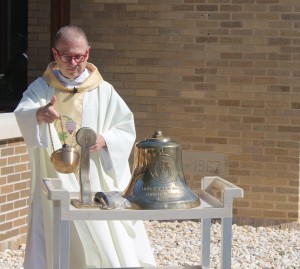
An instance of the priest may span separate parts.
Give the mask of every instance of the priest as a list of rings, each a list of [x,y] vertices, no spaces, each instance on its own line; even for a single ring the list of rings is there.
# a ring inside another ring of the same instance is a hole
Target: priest
[[[52,220],[52,205],[41,192],[42,178],[61,178],[64,188],[71,192],[79,190],[78,173],[63,174],[56,171],[50,159],[51,154],[65,143],[73,147],[78,147],[75,136],[77,131],[82,127],[90,127],[97,135],[96,143],[90,149],[90,173],[92,192],[123,191],[129,183],[131,177],[128,160],[134,142],[136,137],[133,114],[111,84],[103,79],[96,66],[88,62],[90,49],[86,35],[79,26],[69,25],[61,28],[56,34],[52,50],[55,61],[50,63],[43,75],[29,85],[15,111],[15,115],[20,129],[28,149],[32,174],[29,221],[24,265],[24,269],[52,269],[52,258],[53,247]],[[109,267],[132,267],[155,266],[155,262],[148,238],[142,221],[72,221],[71,226],[71,235],[70,268],[75,269]]]

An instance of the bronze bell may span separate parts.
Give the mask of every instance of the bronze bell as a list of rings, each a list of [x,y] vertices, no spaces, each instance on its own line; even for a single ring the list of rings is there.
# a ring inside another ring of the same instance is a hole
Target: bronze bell
[[[168,138],[163,136],[161,131],[155,131],[152,137],[136,143],[134,154],[134,166],[131,181],[124,193],[123,197],[129,200],[133,209],[181,209],[192,208],[200,205],[199,197],[192,192],[188,186],[183,174],[181,151],[181,146]]]

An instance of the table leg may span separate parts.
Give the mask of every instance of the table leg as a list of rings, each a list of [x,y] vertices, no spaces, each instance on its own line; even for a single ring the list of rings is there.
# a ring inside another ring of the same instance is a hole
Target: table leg
[[[232,218],[230,217],[228,218],[222,218],[222,223],[221,248],[221,268],[224,269],[230,269],[231,267],[231,258],[232,238]]]
[[[68,221],[61,221],[61,240],[60,244],[61,248],[60,251],[60,255],[61,269],[68,269],[70,268],[69,264],[70,256],[70,222]]]
[[[53,203],[53,245],[52,268],[55,269],[60,269],[60,225],[60,203],[56,201],[54,202]]]
[[[201,264],[205,269],[205,267],[209,268],[210,264],[210,251],[211,233],[211,219],[209,218],[203,218],[201,221]]]

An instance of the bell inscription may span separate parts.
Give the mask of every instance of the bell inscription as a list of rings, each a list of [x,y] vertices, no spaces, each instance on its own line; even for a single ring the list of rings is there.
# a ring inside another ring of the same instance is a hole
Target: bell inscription
[[[149,197],[149,200],[154,201],[174,201],[183,194],[185,190],[184,188],[180,186],[176,186],[176,184],[173,184],[167,187],[143,187],[142,190],[145,194],[146,197]]]

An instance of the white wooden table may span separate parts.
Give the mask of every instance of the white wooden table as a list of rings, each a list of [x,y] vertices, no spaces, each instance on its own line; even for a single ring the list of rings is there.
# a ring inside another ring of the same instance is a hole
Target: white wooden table
[[[175,220],[194,219],[201,220],[201,249],[200,258],[202,268],[209,268],[210,264],[210,243],[211,219],[220,219],[222,227],[221,233],[221,269],[231,269],[232,229],[232,206],[234,198],[243,197],[243,190],[235,185],[219,177],[214,176],[212,177],[203,177],[201,185],[201,195],[200,193],[201,206],[190,209],[168,209],[146,210],[119,209],[107,210],[101,210],[97,208],[76,208],[71,203],[71,199],[78,199],[80,193],[71,193],[66,190],[62,189],[61,180],[52,178],[44,179],[42,185],[43,191],[47,198],[53,202],[53,233],[54,237],[53,258],[53,269],[69,269],[70,221],[77,220]],[[221,195],[220,200],[211,195],[212,189],[217,189]]]

